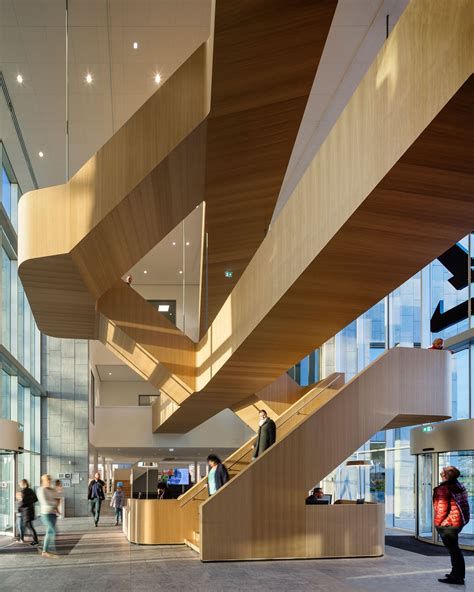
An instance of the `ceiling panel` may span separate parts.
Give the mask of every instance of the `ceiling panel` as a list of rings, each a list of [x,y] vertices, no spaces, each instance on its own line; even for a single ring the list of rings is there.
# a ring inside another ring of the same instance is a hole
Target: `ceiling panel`
[[[96,366],[99,377],[102,382],[106,381],[121,382],[143,382],[143,379],[128,366],[122,364],[120,365],[98,365]]]
[[[17,18],[18,25],[21,27],[36,27],[40,26],[51,27],[64,27],[65,23],[65,5],[64,0],[12,0],[12,4]]]

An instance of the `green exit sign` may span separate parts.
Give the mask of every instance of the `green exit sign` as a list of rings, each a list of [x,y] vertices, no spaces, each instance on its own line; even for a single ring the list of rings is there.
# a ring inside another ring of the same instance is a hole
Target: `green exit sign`
[[[433,427],[431,426],[424,426],[422,429],[423,432],[431,432],[433,429]]]
[[[232,278],[233,276],[233,271],[227,270],[224,273],[225,277],[228,278]]]

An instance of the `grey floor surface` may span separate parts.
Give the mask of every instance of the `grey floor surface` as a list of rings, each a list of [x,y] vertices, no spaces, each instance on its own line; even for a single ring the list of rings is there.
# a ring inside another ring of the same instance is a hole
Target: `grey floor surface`
[[[467,579],[465,587],[449,586],[438,583],[436,579],[444,574],[449,564],[447,557],[423,555],[388,546],[384,557],[375,559],[276,561],[203,564],[192,550],[184,546],[143,547],[129,544],[120,529],[113,526],[111,515],[104,515],[98,529],[87,519],[66,519],[59,522],[58,551],[62,556],[56,560],[43,558],[32,548],[16,543],[12,544],[6,539],[0,540],[0,592],[42,592],[98,590],[119,592],[180,591],[220,592],[243,591],[275,592],[279,591],[352,592],[369,591],[398,592],[450,590],[468,590],[474,592],[474,557],[466,557]]]

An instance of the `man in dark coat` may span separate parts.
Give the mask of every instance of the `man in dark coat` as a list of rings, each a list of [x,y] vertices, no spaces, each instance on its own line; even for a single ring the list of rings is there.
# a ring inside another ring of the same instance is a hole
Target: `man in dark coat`
[[[104,489],[105,482],[100,479],[100,473],[96,472],[94,478],[94,479],[90,481],[88,489],[88,499],[89,501],[91,514],[94,516],[94,523],[97,528],[100,516],[101,504],[105,498]]]
[[[261,455],[266,450],[275,443],[276,437],[276,423],[270,418],[269,418],[266,411],[263,409],[259,411],[259,428],[254,448],[254,453],[253,457],[254,459]]]
[[[20,515],[19,526],[20,526],[19,531],[20,540],[24,543],[25,542],[24,537],[27,528],[31,531],[33,540],[32,540],[31,545],[38,545],[38,537],[32,523],[35,519],[35,510],[34,505],[38,500],[38,499],[34,491],[30,488],[27,479],[20,480],[20,491],[18,496],[19,502],[18,507],[18,511]]]

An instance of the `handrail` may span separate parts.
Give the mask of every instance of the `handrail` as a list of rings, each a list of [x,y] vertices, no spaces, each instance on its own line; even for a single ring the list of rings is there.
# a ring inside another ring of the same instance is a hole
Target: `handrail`
[[[278,430],[296,415],[302,415],[300,412],[303,408],[322,394],[341,378],[341,373],[334,373],[337,374],[329,383],[318,389],[317,384],[282,414],[276,420]],[[226,466],[228,471],[239,462],[251,451],[248,447],[254,438],[253,436],[240,448],[245,450],[238,459],[233,460],[232,464]],[[183,507],[191,501],[205,489],[206,485],[206,476],[196,485],[202,484],[192,497],[182,503],[181,507]],[[313,391],[318,391],[306,400],[302,400]],[[281,423],[278,421],[281,419]]]

